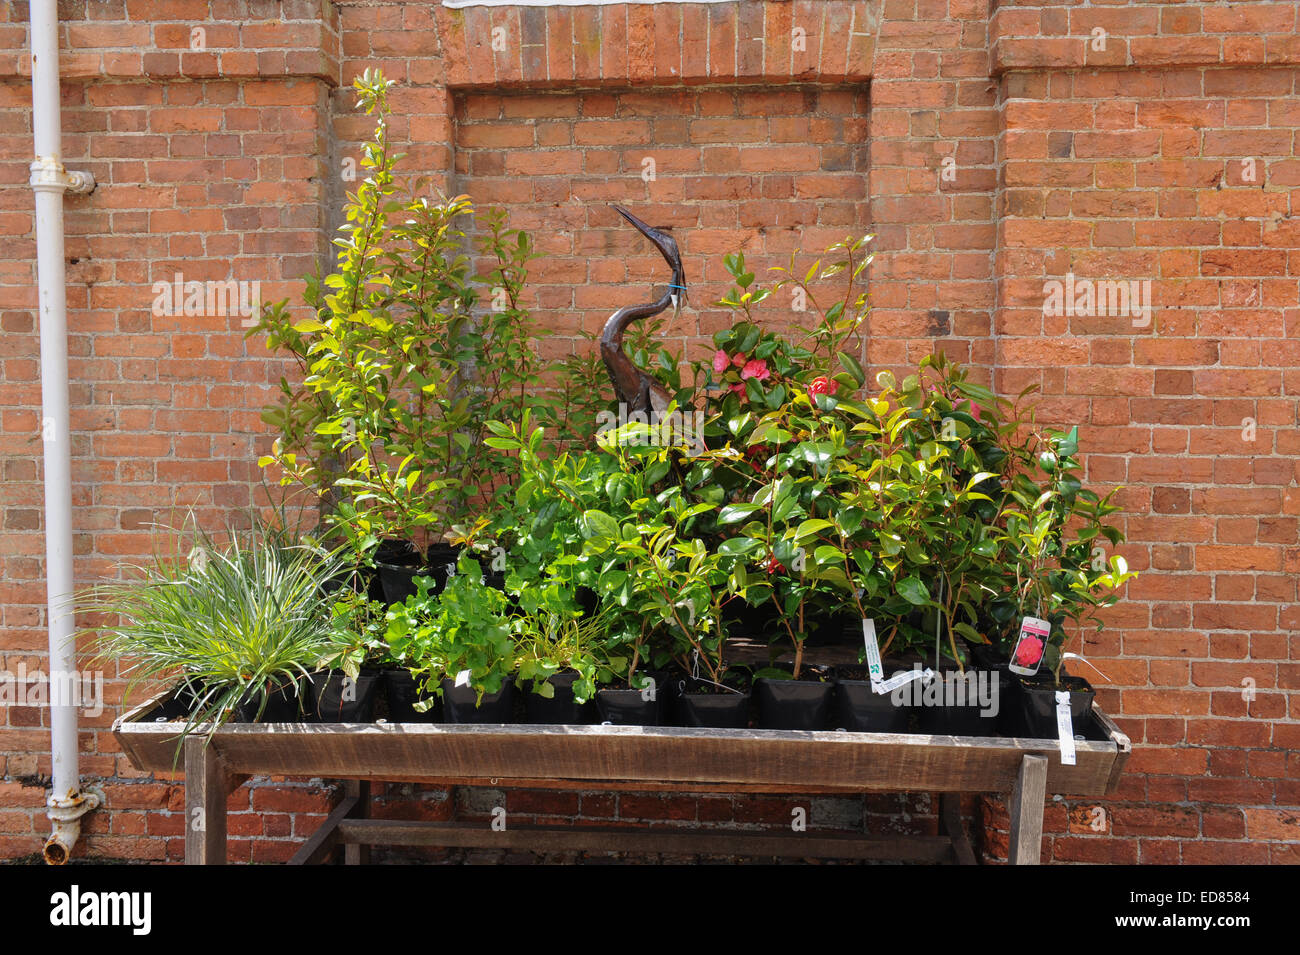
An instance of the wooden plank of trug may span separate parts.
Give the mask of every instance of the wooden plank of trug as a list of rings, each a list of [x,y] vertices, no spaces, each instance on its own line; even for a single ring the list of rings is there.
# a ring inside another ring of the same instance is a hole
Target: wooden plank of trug
[[[224,865],[227,861],[227,833],[226,802],[230,791],[227,768],[220,754],[213,744],[205,745],[205,739],[192,737],[186,740],[184,752],[186,804],[185,833],[185,865]]]
[[[331,812],[324,821],[312,834],[289,861],[287,865],[311,865],[323,863],[340,841],[338,829],[338,825],[356,806],[358,801],[356,796],[346,796]]]
[[[518,849],[538,852],[607,851],[759,857],[791,857],[943,862],[951,859],[951,841],[945,836],[897,836],[879,837],[806,833],[786,834],[645,828],[508,826],[503,830],[492,830],[488,824],[444,822],[344,819],[338,826],[341,841],[381,845]]]
[[[245,773],[336,778],[401,779],[434,783],[446,779],[487,778],[509,786],[517,780],[564,778],[585,786],[604,781],[687,784],[725,789],[738,784],[816,792],[825,789],[863,791],[1010,792],[1025,753],[1057,753],[1055,741],[892,734],[592,726],[386,724],[233,724],[222,727],[214,736],[232,770]],[[1116,742],[1079,742],[1077,766],[1049,765],[1049,785],[1054,793],[1096,796],[1105,793],[1117,754]],[[136,724],[120,728],[120,736],[136,738],[137,768],[165,772],[171,759],[166,726]]]
[[[1030,754],[1024,756],[1016,787],[1013,791],[1010,810],[1010,839],[1009,862],[1016,865],[1039,865],[1041,860],[1043,819],[1046,791],[1048,760],[1043,756]]]
[[[1104,794],[1113,794],[1118,788],[1121,777],[1132,749],[1131,740],[1100,707],[1094,699],[1092,710],[1094,718],[1117,748],[1116,756],[1111,768]]]

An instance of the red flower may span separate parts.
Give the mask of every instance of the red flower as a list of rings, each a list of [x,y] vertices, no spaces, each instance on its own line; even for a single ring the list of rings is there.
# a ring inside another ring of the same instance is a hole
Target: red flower
[[[1021,641],[1016,650],[1015,663],[1023,667],[1031,667],[1038,663],[1043,654],[1044,643],[1036,638],[1028,638]]]
[[[813,380],[808,389],[810,396],[821,395],[834,395],[838,389],[838,382],[823,376],[819,376]]]
[[[724,351],[720,349],[715,354],[713,360],[713,370],[717,373],[721,374],[726,370],[730,363],[730,359]]]
[[[778,561],[774,553],[769,558],[765,565],[765,570],[770,574],[776,572],[784,572],[785,570],[784,566]]]
[[[735,383],[727,387],[734,393],[739,394],[744,394],[745,390],[743,383]]]
[[[770,377],[770,371],[765,361],[761,359],[754,359],[744,364],[741,374],[742,379],[755,378],[761,381],[766,380]]]
[[[736,367],[743,367],[746,363],[746,357],[743,352],[738,352],[732,359],[732,364]]]

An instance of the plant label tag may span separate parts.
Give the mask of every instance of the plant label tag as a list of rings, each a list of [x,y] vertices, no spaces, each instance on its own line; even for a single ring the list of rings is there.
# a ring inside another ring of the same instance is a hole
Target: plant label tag
[[[1076,752],[1070,705],[1070,693],[1066,691],[1056,691],[1056,709],[1058,733],[1061,755],[1061,761],[1063,765],[1076,765]]]
[[[1022,621],[1019,637],[1011,656],[1009,667],[1010,672],[1023,676],[1031,676],[1037,673],[1042,661],[1049,636],[1051,632],[1051,626],[1049,622],[1041,619],[1027,616]]]
[[[876,693],[883,692],[873,686],[881,683],[884,678],[883,669],[874,622],[873,618],[863,618],[863,629],[866,659],[869,678]]]
[[[882,682],[872,684],[873,693],[880,694],[890,693],[909,682],[919,679],[928,684],[933,678],[933,671],[928,667],[923,670],[917,669],[895,673],[891,678]]]
[[[469,686],[471,681],[472,673],[472,669],[465,669],[457,673],[454,684],[454,687]]]

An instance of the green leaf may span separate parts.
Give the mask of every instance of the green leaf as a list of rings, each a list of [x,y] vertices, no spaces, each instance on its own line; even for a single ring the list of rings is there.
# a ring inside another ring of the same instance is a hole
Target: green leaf
[[[581,529],[584,537],[589,540],[618,540],[620,536],[619,524],[611,516],[600,510],[591,509],[583,512]]]
[[[918,577],[910,576],[900,580],[896,587],[897,593],[914,606],[923,606],[931,603],[931,597],[924,583]]]
[[[735,523],[762,509],[762,505],[751,503],[737,503],[724,506],[719,513],[718,522],[722,524]]]
[[[840,352],[837,357],[841,364],[857,383],[860,389],[865,383],[866,379],[866,375],[859,362],[855,359],[846,353]]]

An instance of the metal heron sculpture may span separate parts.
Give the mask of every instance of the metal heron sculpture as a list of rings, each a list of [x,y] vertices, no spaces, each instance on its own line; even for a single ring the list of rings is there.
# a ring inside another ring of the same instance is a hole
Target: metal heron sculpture
[[[623,351],[623,339],[626,329],[632,322],[649,318],[676,304],[679,294],[685,297],[684,273],[678,246],[671,235],[649,226],[622,207],[614,206],[615,210],[656,246],[672,270],[672,283],[662,296],[650,303],[621,307],[607,320],[600,338],[600,351],[619,401],[625,405],[629,412],[664,413],[672,399],[667,390],[650,374],[636,366]]]

